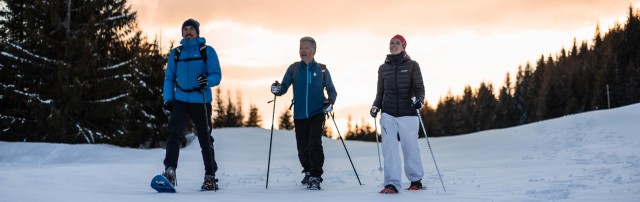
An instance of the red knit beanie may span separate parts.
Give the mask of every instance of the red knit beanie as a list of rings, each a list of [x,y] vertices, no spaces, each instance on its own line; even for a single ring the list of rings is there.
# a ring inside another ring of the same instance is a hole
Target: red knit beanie
[[[391,38],[393,39],[397,39],[401,41],[403,48],[404,49],[406,49],[407,43],[405,39],[402,35],[398,34],[393,37]]]

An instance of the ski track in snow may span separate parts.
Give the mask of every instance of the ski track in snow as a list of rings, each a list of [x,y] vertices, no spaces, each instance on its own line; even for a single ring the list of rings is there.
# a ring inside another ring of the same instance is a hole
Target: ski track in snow
[[[149,187],[149,180],[163,169],[164,149],[134,149],[105,145],[80,145],[0,142],[0,201],[174,201],[178,200],[195,201],[369,201],[621,201],[640,201],[640,124],[640,104],[610,110],[604,110],[568,116],[511,128],[485,131],[467,135],[429,139],[447,190],[444,194],[425,139],[419,140],[425,173],[423,182],[428,188],[424,191],[402,191],[397,195],[381,195],[377,193],[383,187],[383,175],[378,171],[379,167],[375,142],[345,141],[363,186],[359,185],[341,142],[337,140],[323,139],[325,155],[325,172],[321,191],[310,191],[298,183],[303,178],[295,149],[295,138],[292,131],[274,131],[269,181],[269,188],[265,189],[270,130],[254,128],[231,128],[214,130],[216,158],[220,168],[217,173],[221,190],[214,193],[198,191],[204,172],[199,146],[195,141],[180,151],[177,194],[159,194]],[[410,184],[403,178],[403,189]]]

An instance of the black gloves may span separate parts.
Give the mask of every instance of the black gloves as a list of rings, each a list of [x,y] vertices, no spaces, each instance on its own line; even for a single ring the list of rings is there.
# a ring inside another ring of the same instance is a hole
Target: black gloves
[[[419,109],[422,108],[423,104],[423,102],[417,99],[413,98],[412,99],[412,105],[415,109]]]
[[[416,109],[421,109],[423,106],[423,102],[418,100],[414,98],[412,98],[412,104],[410,105]],[[372,106],[370,110],[370,115],[375,118],[377,117],[377,113],[381,110],[378,107],[374,106]]]
[[[163,106],[163,109],[169,112],[171,112],[173,107],[173,102],[174,101],[170,100],[166,102],[165,102]]]
[[[200,88],[204,88],[208,86],[208,81],[207,77],[203,76],[204,75],[200,75],[197,77],[197,81],[200,87]]]
[[[280,95],[281,91],[281,84],[276,81],[271,85],[271,92],[275,95]]]
[[[329,113],[333,110],[333,106],[334,102],[335,101],[331,100],[328,99],[324,101],[323,106],[323,112],[325,113]]]
[[[374,106],[373,105],[370,111],[370,115],[375,118],[377,117],[377,114],[380,110],[378,107]]]

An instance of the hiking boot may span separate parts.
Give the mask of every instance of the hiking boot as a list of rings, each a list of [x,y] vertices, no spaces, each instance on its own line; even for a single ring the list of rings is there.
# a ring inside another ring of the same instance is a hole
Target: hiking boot
[[[218,180],[214,176],[210,175],[205,175],[203,185],[201,186],[201,190],[206,191],[216,191],[219,189],[217,184]]]
[[[311,177],[309,172],[304,172],[305,175],[302,181],[301,182],[302,185],[307,185],[309,182],[309,178]]]
[[[397,194],[398,192],[397,188],[393,185],[389,184],[385,186],[380,192],[380,193],[385,194]]]
[[[319,177],[317,177],[311,176],[310,178],[309,176],[309,181],[307,187],[308,189],[313,190],[319,190],[321,189],[320,184],[322,181],[323,180]]]
[[[177,186],[177,181],[175,169],[172,167],[167,167],[163,173],[162,176],[164,176],[173,186]]]
[[[422,190],[424,189],[422,185],[421,180],[419,180],[411,182],[411,184],[407,190]]]

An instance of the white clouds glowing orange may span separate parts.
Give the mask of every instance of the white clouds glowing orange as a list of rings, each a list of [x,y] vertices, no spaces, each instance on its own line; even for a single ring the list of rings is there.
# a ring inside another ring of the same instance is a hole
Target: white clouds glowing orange
[[[233,1],[219,0],[204,1],[198,0],[173,1],[169,0],[136,0],[131,2],[135,10],[139,11],[139,20],[146,25],[178,25],[186,19],[192,17],[204,22],[213,21],[232,21],[287,32],[316,32],[330,30],[362,30],[380,33],[393,29],[406,33],[419,31],[425,33],[443,33],[458,29],[480,31],[498,29],[504,30],[543,29],[570,30],[580,26],[583,21],[593,22],[603,17],[618,16],[621,10],[632,4],[626,0],[569,0],[557,1],[523,0],[487,0],[477,1],[455,0],[401,0],[397,1],[379,0],[325,0],[321,1],[309,0],[279,0],[275,1],[253,0],[237,0]]]

